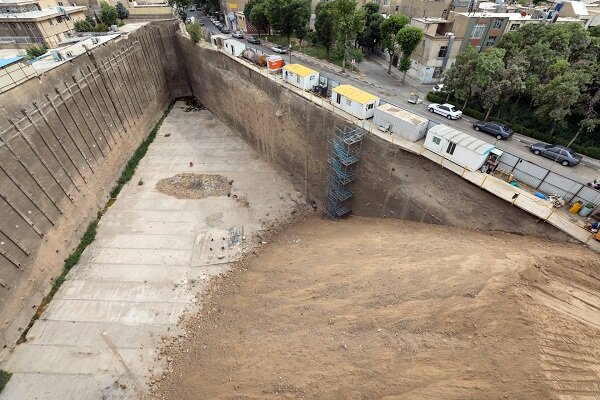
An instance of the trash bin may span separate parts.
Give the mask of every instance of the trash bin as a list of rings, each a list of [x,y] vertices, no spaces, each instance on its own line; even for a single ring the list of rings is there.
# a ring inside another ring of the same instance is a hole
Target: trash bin
[[[595,205],[588,203],[578,211],[579,216],[586,217],[592,212],[595,207]]]
[[[568,211],[572,214],[577,214],[583,206],[583,202],[578,200],[569,207]]]

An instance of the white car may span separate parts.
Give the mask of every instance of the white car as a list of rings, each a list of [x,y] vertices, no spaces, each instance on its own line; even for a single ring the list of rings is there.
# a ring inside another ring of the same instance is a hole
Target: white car
[[[442,104],[433,103],[428,106],[428,112],[436,113],[451,119],[455,120],[461,118],[463,112],[459,110],[454,106],[448,103]]]
[[[285,47],[280,45],[275,46],[271,47],[271,50],[277,53],[282,54],[289,52],[287,51],[289,50]]]
[[[434,85],[431,91],[431,92],[435,93],[439,93],[444,91],[444,84],[438,84]]]

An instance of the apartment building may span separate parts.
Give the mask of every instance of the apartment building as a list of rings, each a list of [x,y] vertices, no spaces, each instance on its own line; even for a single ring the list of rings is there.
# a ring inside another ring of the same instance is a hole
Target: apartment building
[[[68,33],[74,30],[74,21],[84,19],[86,7],[65,5],[61,2],[56,2],[48,0],[0,0],[0,48],[24,48],[36,43],[52,49],[66,38]]]

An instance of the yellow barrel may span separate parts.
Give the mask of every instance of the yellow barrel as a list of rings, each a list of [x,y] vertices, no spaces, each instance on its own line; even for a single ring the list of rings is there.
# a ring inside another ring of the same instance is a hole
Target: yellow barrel
[[[579,201],[576,201],[576,202],[572,204],[568,210],[570,214],[577,214],[582,207],[583,206],[583,202]]]
[[[594,239],[598,241],[600,241],[600,231],[598,232],[594,235]]]

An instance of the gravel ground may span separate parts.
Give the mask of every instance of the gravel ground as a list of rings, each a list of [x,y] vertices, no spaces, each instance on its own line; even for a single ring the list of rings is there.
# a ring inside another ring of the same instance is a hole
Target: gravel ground
[[[226,177],[219,175],[212,175],[188,173],[184,173],[160,180],[155,187],[162,193],[181,199],[200,199],[213,196],[223,196],[228,195],[230,186]]]

